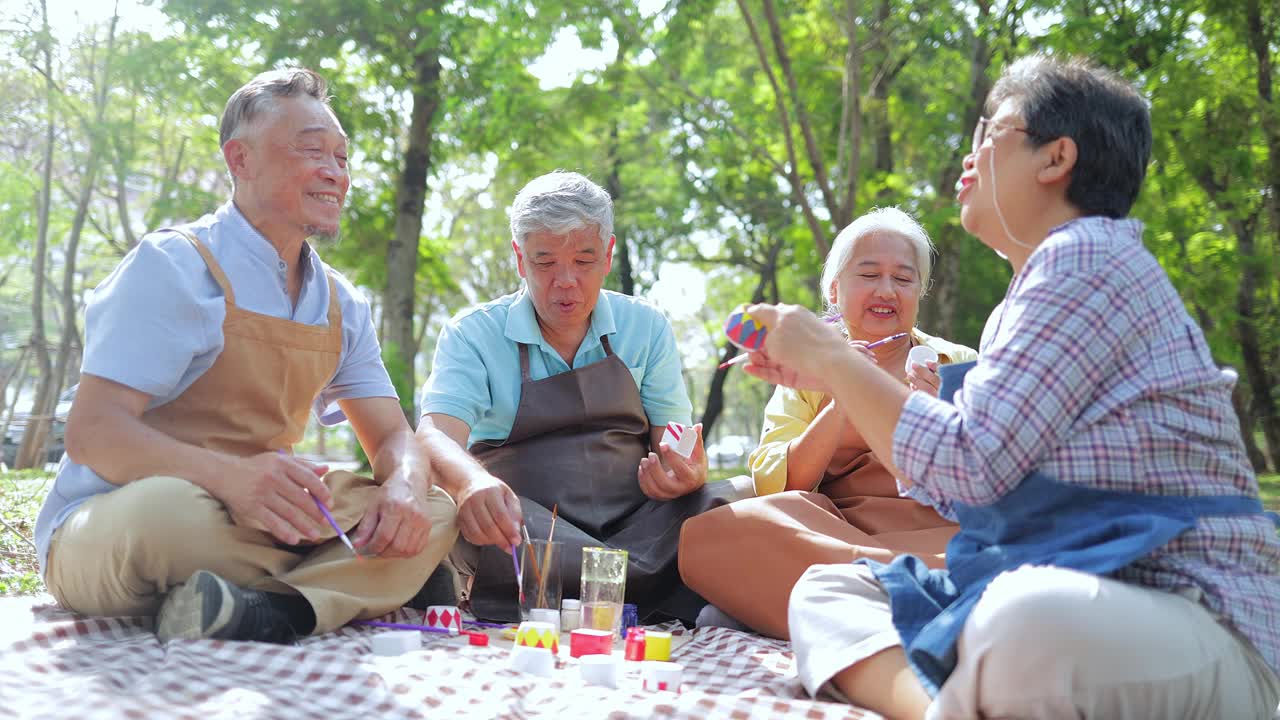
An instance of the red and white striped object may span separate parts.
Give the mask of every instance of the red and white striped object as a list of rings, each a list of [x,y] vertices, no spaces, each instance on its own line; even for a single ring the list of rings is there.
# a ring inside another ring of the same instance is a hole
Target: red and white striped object
[[[669,446],[676,452],[687,459],[691,457],[697,438],[697,432],[690,427],[673,422],[667,424],[661,442]]]

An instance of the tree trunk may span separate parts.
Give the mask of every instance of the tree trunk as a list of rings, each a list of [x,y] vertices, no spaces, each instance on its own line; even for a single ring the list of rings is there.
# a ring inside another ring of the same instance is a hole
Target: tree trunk
[[[610,165],[605,188],[613,200],[615,211],[615,228],[617,227],[618,203],[623,194],[620,176],[621,167],[618,123],[615,118],[610,125],[610,137],[608,151]],[[615,246],[615,255],[619,262],[618,274],[621,290],[625,295],[635,295],[634,265],[628,241],[625,237],[618,237]]]
[[[709,437],[718,418],[724,409],[724,385],[728,372],[733,368],[723,368],[717,367],[710,382],[703,415],[700,421],[703,426],[702,432],[704,438]],[[761,266],[759,279],[751,297],[751,304],[764,302],[766,291],[772,286],[777,270],[778,257],[783,243],[775,239],[768,250],[766,259]],[[721,365],[740,353],[736,345],[726,342],[720,358]]]
[[[1255,421],[1249,409],[1250,402],[1245,398],[1246,392],[1244,383],[1237,383],[1232,394],[1232,401],[1239,420],[1241,433],[1248,458],[1255,472],[1267,472],[1267,457],[1259,447],[1254,437]]]
[[[1251,413],[1260,422],[1271,466],[1280,468],[1280,420],[1274,399],[1274,383],[1267,366],[1258,331],[1255,307],[1257,288],[1260,280],[1254,234],[1257,223],[1236,220],[1231,222],[1237,238],[1237,250],[1240,258],[1241,276],[1236,296],[1237,329],[1245,373],[1249,383],[1253,401]]]
[[[54,108],[55,104],[52,63],[51,36],[49,27],[47,2],[41,1],[43,27],[40,43],[44,64],[46,109],[47,113],[45,146],[43,156],[42,180],[38,202],[39,211],[37,235],[32,267],[34,277],[32,299],[32,331],[29,342],[36,364],[39,381],[33,408],[45,407],[52,382],[52,364],[48,350],[44,322],[45,273],[51,201],[53,151],[55,141]],[[32,427],[29,420],[15,459],[15,467],[19,469],[36,466],[44,444],[44,437]]]
[[[961,259],[961,245],[965,240],[965,231],[953,226],[946,226],[934,237],[938,260],[933,270],[932,287],[922,306],[920,323],[929,333],[947,338],[955,337],[956,331],[956,311]],[[979,2],[975,25],[974,44],[970,59],[969,95],[964,112],[961,138],[966,137],[976,124],[990,88],[987,73],[992,57],[986,26],[990,17],[990,2]],[[969,149],[961,145],[940,172],[936,188],[939,204],[951,204],[955,185],[963,171],[962,162]]]
[[[416,357],[414,304],[420,240],[428,174],[431,170],[434,123],[440,103],[440,64],[438,47],[421,48],[415,59],[411,121],[403,171],[397,184],[395,233],[387,252],[387,281],[383,308],[385,327],[384,344],[395,360],[388,363],[410,426],[417,425],[412,410],[415,385],[415,361]],[[437,11],[441,3],[434,2]]]

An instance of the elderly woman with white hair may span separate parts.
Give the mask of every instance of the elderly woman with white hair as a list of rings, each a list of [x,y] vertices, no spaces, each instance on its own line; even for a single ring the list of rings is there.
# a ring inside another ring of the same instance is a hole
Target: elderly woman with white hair
[[[679,555],[681,574],[687,584],[713,604],[701,617],[702,624],[729,624],[723,613],[763,634],[787,639],[787,601],[792,587],[810,565],[870,558],[887,562],[904,551],[916,554],[939,567],[944,564],[944,549],[958,527],[929,507],[899,495],[897,483],[849,421],[858,408],[840,406],[827,394],[779,387],[767,405],[760,446],[749,457],[757,497],[700,515],[684,524]],[[920,300],[929,285],[932,245],[925,230],[907,214],[895,208],[881,208],[859,217],[839,234],[826,261],[821,282],[831,322],[841,321],[850,343],[908,386],[936,396],[939,384],[937,365],[973,360],[974,350],[930,336],[915,328]],[[908,363],[908,355],[917,347],[926,348],[924,363]]]

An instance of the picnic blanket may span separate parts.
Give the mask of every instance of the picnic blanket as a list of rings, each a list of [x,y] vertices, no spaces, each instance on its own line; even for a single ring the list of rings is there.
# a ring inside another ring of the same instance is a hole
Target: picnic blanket
[[[147,618],[86,618],[60,609],[50,603],[1,600],[0,637],[0,715],[39,718],[210,718],[219,717],[504,718],[874,718],[879,716],[845,705],[808,699],[797,678],[788,643],[725,628],[700,628],[672,652],[672,661],[684,665],[682,692],[647,692],[640,688],[639,663],[628,663],[619,689],[587,685],[580,679],[577,661],[563,652],[551,679],[524,674],[508,669],[509,643],[496,642],[487,647],[471,647],[463,639],[425,634],[422,650],[395,657],[373,656],[370,641],[377,628],[350,627],[291,646],[206,640],[159,643]],[[417,622],[418,614],[405,609],[384,618],[396,622]]]

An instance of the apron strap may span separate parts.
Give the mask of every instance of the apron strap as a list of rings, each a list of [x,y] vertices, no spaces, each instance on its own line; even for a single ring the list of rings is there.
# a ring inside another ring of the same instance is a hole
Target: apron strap
[[[327,322],[331,332],[337,331],[341,334],[342,326],[342,315],[337,292],[337,286],[332,273],[327,273],[327,277],[329,292],[329,302],[327,316]]]
[[[191,232],[182,228],[172,227],[162,229],[176,232],[185,237],[195,248],[199,252],[224,295],[226,302],[231,305],[235,305],[235,297],[230,283],[222,269],[206,246]]]
[[[531,382],[530,370],[529,347],[526,343],[517,343],[518,347],[521,373],[522,381],[526,383]]]
[[[614,355],[607,335],[600,335],[600,341],[606,356],[607,357]]]

